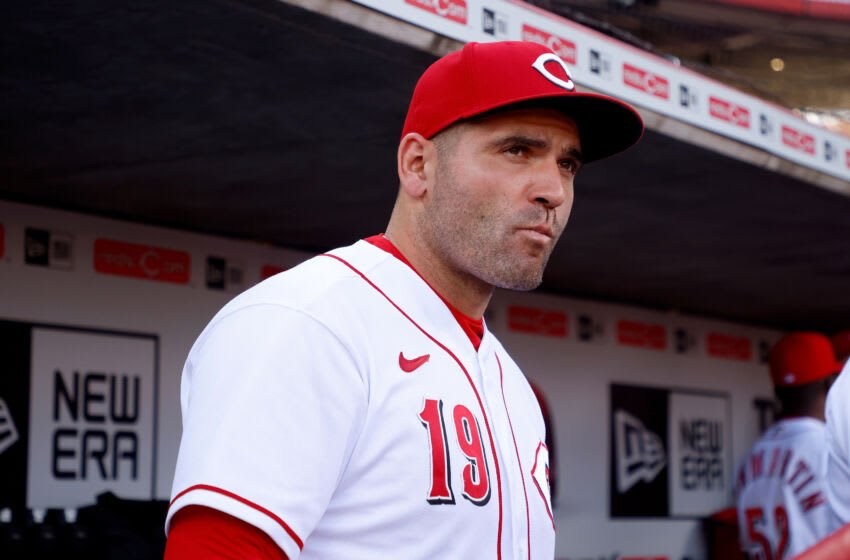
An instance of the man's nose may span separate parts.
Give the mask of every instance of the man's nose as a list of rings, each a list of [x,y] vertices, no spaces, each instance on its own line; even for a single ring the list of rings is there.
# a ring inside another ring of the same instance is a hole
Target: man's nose
[[[541,164],[534,177],[534,183],[529,193],[529,198],[535,202],[544,205],[545,207],[554,209],[564,204],[572,188],[572,178],[564,174],[557,160],[547,161]]]

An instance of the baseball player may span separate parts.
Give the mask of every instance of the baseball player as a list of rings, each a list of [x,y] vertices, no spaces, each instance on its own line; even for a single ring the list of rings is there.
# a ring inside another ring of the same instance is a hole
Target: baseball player
[[[824,485],[824,451],[825,447],[824,402],[831,383],[840,368],[834,356],[829,339],[822,334],[810,332],[800,332],[787,335],[774,345],[769,354],[770,373],[780,410],[779,420],[758,439],[740,466],[736,487],[738,518],[741,547],[751,559],[778,560],[794,556],[821,540],[829,533],[829,513]]]
[[[397,154],[400,188],[386,232],[317,257],[261,283],[232,300],[211,320],[190,351],[183,373],[181,395],[183,430],[167,521],[167,558],[276,558],[333,559],[421,558],[552,559],[555,537],[549,489],[544,420],[529,383],[481,318],[495,288],[534,289],[571,210],[574,178],[582,164],[619,152],[639,140],[644,126],[633,108],[609,97],[577,92],[564,62],[548,49],[531,42],[472,43],[432,64],[421,77],[413,93]]]

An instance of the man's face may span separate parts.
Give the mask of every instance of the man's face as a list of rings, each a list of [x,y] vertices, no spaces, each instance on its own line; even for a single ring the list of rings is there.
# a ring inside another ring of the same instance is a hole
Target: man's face
[[[435,138],[438,154],[435,183],[427,196],[420,232],[431,247],[454,273],[473,277],[491,286],[519,290],[531,290],[540,284],[546,263],[567,221],[573,201],[573,180],[581,164],[580,145],[577,126],[573,120],[561,113],[551,109],[520,109],[500,113],[475,121],[456,125]]]

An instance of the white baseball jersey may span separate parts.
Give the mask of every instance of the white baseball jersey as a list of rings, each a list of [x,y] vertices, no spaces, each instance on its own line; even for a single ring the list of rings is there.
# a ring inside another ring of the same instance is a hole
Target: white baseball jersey
[[[840,375],[830,389],[827,399],[826,408],[827,430],[827,463],[826,468],[827,482],[826,486],[828,503],[832,512],[831,529],[835,529],[850,522],[850,361],[848,361]]]
[[[548,456],[541,410],[527,381],[493,334],[486,330],[477,353],[445,303],[406,263],[364,240],[355,244],[317,257],[261,283],[232,300],[211,321],[192,348],[184,368],[181,393],[184,427],[166,526],[179,508],[195,503],[223,511],[263,529],[291,559],[457,558],[553,559],[555,536],[548,485]]]
[[[741,464],[738,473],[736,489],[739,531],[742,548],[752,559],[767,560],[779,560],[797,555],[829,534],[828,522],[829,514],[824,488],[825,427],[822,421],[808,417],[781,419],[759,438]]]

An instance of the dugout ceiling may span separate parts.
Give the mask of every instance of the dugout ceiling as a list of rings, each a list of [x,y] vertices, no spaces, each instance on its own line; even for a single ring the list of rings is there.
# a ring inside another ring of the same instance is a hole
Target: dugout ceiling
[[[435,56],[299,7],[271,0],[146,0],[130,3],[83,0],[62,3],[37,1],[6,6],[0,28],[0,198],[310,250],[321,250],[383,230],[396,193],[395,150],[409,95],[418,75]],[[850,197],[803,181],[804,172],[779,173],[734,157],[737,147],[726,142],[720,151],[651,130],[639,146],[616,158],[588,166],[579,176],[574,213],[547,272],[544,288],[553,293],[666,309],[785,329],[807,327],[828,331],[850,327]]]

